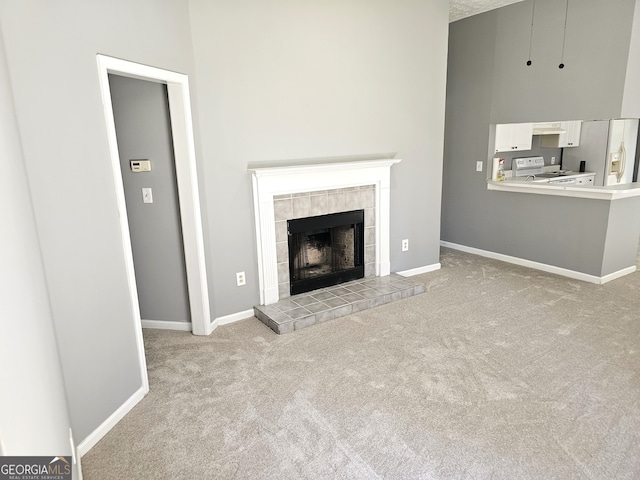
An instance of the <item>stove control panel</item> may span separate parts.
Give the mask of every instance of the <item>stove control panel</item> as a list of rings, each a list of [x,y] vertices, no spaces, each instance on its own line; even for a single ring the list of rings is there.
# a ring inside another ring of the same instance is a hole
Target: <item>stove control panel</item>
[[[526,157],[514,158],[512,161],[512,171],[514,176],[522,176],[533,175],[543,173],[544,169],[544,159],[541,155],[536,157]]]

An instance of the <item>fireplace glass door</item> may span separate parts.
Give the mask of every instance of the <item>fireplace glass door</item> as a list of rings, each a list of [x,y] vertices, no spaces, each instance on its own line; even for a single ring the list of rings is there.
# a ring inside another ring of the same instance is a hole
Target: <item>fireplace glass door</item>
[[[290,276],[290,293],[293,295],[364,277],[364,210],[357,210],[288,221],[289,268]]]

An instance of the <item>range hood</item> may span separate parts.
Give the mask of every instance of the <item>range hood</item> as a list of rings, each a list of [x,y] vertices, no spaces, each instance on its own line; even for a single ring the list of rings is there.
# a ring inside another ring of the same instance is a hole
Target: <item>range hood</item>
[[[533,123],[533,135],[557,135],[566,133],[566,130],[562,128],[562,124],[559,122],[555,122],[551,123]]]

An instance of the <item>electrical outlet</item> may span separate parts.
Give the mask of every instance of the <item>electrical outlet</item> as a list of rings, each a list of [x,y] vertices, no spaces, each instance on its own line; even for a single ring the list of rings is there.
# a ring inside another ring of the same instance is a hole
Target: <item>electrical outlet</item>
[[[554,165],[555,165],[556,161],[556,157],[554,156],[552,156],[551,159],[551,164]]]
[[[242,286],[246,285],[246,281],[245,272],[237,272],[236,274],[237,286]]]
[[[477,161],[476,164],[476,171],[478,172],[482,172],[483,170],[483,161]]]
[[[409,250],[409,241],[408,239],[404,239],[403,241],[402,239],[402,251],[404,252]]]

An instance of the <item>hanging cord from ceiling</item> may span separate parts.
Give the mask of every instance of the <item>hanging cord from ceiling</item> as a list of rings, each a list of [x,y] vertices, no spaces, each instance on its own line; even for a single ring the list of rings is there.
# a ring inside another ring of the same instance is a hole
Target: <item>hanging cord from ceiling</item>
[[[565,19],[564,23],[563,40],[562,46],[561,61],[558,68],[562,69],[565,67],[564,60],[565,43],[566,39],[566,32],[568,13],[569,0],[566,0]]]
[[[529,51],[529,55],[528,60],[526,63],[527,67],[532,65],[531,57],[533,32],[534,22],[535,6],[536,0],[533,0],[532,12],[531,21],[530,36]]]

